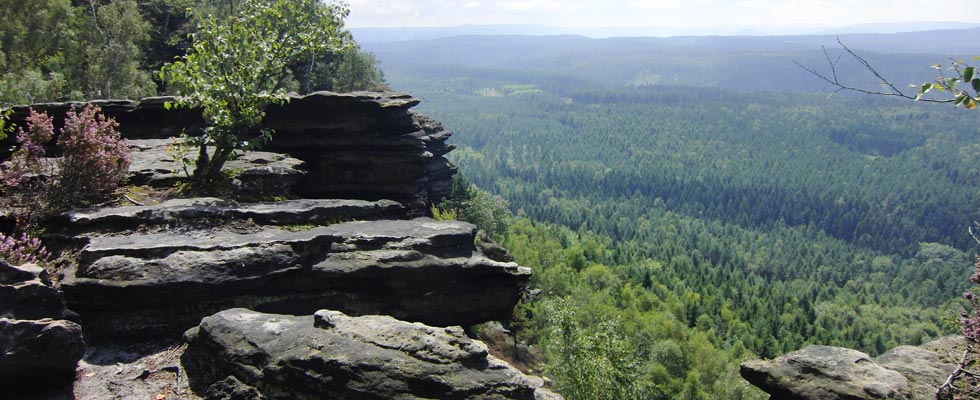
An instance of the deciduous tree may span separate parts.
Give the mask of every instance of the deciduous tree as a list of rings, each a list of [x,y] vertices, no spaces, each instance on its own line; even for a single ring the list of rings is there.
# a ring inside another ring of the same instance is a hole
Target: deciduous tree
[[[220,178],[223,165],[238,150],[258,147],[270,138],[273,131],[257,131],[268,105],[287,102],[286,93],[295,83],[288,65],[323,52],[342,50],[349,45],[342,34],[343,22],[348,13],[346,6],[338,4],[324,4],[317,0],[243,0],[233,15],[220,19],[214,16],[203,17],[193,39],[193,44],[184,59],[164,67],[162,73],[182,96],[176,105],[200,108],[209,127],[198,140],[199,153],[194,174],[195,186],[201,189],[212,188]]]

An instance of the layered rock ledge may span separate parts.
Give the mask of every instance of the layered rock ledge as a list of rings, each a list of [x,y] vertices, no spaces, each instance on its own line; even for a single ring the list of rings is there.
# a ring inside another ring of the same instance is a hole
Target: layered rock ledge
[[[45,272],[36,265],[29,264],[18,266],[11,265],[4,260],[0,260],[0,381],[4,395],[16,397],[33,386],[56,385],[71,381],[74,377],[75,365],[82,357],[85,347],[81,326],[67,319],[75,316],[66,309],[61,293],[51,287]]]
[[[213,199],[189,199],[150,206],[81,211],[64,215],[70,230],[92,229],[91,233],[80,233],[74,240],[88,242],[79,252],[77,265],[67,271],[61,285],[69,306],[79,314],[87,335],[94,337],[108,336],[151,337],[177,333],[195,325],[203,317],[222,310],[237,307],[288,314],[309,314],[324,307],[355,315],[378,314],[440,326],[465,325],[508,318],[530,276],[530,270],[516,264],[493,261],[483,255],[474,244],[476,228],[469,223],[428,219],[396,220],[379,219],[401,207],[391,202],[302,200],[244,205]],[[287,225],[300,220],[324,225]]]

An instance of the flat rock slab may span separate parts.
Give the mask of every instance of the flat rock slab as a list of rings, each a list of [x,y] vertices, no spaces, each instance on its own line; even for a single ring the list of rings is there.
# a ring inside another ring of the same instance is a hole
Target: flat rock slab
[[[70,308],[79,313],[87,335],[95,337],[112,336],[150,337],[174,334],[197,324],[201,317],[229,308],[241,307],[292,314],[310,313],[321,308],[331,308],[354,314],[386,314],[407,320],[439,325],[463,325],[508,318],[530,276],[530,269],[513,264],[488,260],[474,245],[475,227],[468,223],[421,218],[412,220],[355,221],[296,230],[275,226],[256,226],[244,231],[218,227],[165,230],[143,233],[86,237],[89,242],[80,252],[78,266],[68,270],[61,285]]]
[[[320,225],[353,220],[370,220],[398,218],[404,215],[405,207],[399,203],[388,200],[373,201],[332,199],[303,199],[255,203],[239,203],[232,200],[206,197],[202,198],[172,199],[153,206],[131,206],[100,208],[72,211],[61,215],[53,221],[53,226],[71,229],[75,234],[93,231],[125,231],[147,226],[192,224],[198,221],[210,221],[248,220],[261,225]]]
[[[912,399],[909,380],[900,373],[883,367],[865,353],[850,349],[828,346],[810,345],[805,348],[768,361],[757,360],[743,363],[740,370],[742,376],[752,384],[771,394],[773,399],[796,399],[803,400]]]
[[[537,386],[533,380],[488,353],[486,344],[467,338],[460,327],[434,327],[401,321],[387,316],[351,317],[339,312],[322,310],[311,316],[293,316],[261,313],[244,309],[230,309],[203,319],[200,326],[187,332],[189,345],[181,358],[192,379],[191,386],[203,398],[235,398],[234,393],[251,398],[336,399],[557,399],[561,397]]]
[[[232,172],[232,187],[236,193],[258,196],[271,196],[288,195],[306,174],[302,169],[304,161],[282,154],[259,151],[248,151],[236,158],[225,163],[224,170]],[[180,182],[188,181],[195,170],[194,160],[197,154],[197,148],[187,149],[188,154],[180,155],[174,151],[180,139],[170,139],[144,139],[127,141],[131,150],[132,160],[128,174],[128,180],[130,184],[158,187],[169,187]]]

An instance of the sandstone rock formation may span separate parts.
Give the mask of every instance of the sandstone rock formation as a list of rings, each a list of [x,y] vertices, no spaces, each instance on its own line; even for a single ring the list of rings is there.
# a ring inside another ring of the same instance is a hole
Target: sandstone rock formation
[[[751,361],[741,364],[741,374],[745,379],[772,395],[772,399],[923,399],[934,399],[937,390],[956,367],[956,362],[967,344],[962,337],[948,337],[918,346],[902,346],[892,349],[876,358],[855,350],[836,347],[812,345],[769,361]]]
[[[485,344],[467,338],[459,327],[436,328],[417,323],[402,322],[387,316],[350,317],[340,312],[322,310],[311,316],[294,316],[265,314],[243,309],[231,309],[205,318],[199,326],[188,333],[189,346],[183,356],[184,365],[191,369],[192,386],[209,398],[376,399],[545,399],[557,397],[509,365],[489,355]]]
[[[531,272],[513,263],[500,263],[484,257],[474,245],[475,226],[461,222],[441,222],[425,218],[406,220],[377,220],[402,207],[390,201],[299,200],[245,205],[214,199],[183,199],[152,206],[140,206],[73,212],[64,216],[69,231],[99,228],[78,234],[73,240],[87,242],[78,255],[78,265],[68,270],[61,284],[71,308],[79,313],[88,336],[159,336],[180,332],[196,324],[203,317],[228,308],[241,307],[292,314],[309,314],[323,307],[355,314],[382,314],[441,326],[466,325],[509,317]],[[312,225],[289,226],[297,221]]]
[[[451,179],[457,169],[443,156],[454,148],[445,141],[452,135],[437,122],[410,111],[420,101],[408,95],[396,93],[361,92],[342,94],[319,92],[301,96],[293,96],[284,106],[269,108],[263,127],[276,130],[275,138],[263,150],[287,154],[304,162],[307,173],[300,181],[293,194],[303,197],[360,199],[367,200],[390,199],[406,205],[413,216],[425,215],[428,202],[437,202],[449,193]],[[120,122],[120,130],[126,139],[168,139],[183,133],[191,135],[200,133],[204,123],[198,111],[187,109],[165,109],[164,105],[174,98],[160,97],[133,101],[91,101],[101,107],[104,113]],[[54,116],[56,127],[63,123],[65,112],[73,107],[82,107],[85,103],[51,103],[31,105],[38,111],[46,111]],[[22,126],[28,111],[28,106],[13,107],[12,123]],[[0,159],[7,156],[3,153],[14,142],[9,138],[0,148]]]

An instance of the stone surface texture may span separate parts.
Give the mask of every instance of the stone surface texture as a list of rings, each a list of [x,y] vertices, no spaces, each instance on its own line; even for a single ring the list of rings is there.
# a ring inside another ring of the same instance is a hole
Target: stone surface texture
[[[874,358],[855,350],[835,347],[812,345],[769,361],[756,360],[743,363],[741,367],[742,377],[771,394],[773,399],[935,399],[937,390],[957,367],[957,363],[969,344],[963,336],[950,336],[932,341],[919,346],[898,346]]]
[[[87,243],[79,252],[77,265],[67,271],[61,284],[71,308],[79,313],[87,334],[94,337],[165,335],[178,333],[196,324],[203,317],[227,308],[240,307],[292,314],[311,313],[323,307],[358,315],[381,314],[442,326],[463,325],[508,318],[530,276],[530,270],[511,262],[498,262],[485,257],[474,244],[476,228],[468,223],[420,218],[408,220],[377,219],[401,212],[400,205],[387,201],[302,200],[241,205],[212,198],[173,200],[156,206],[139,206],[77,211],[63,215],[60,222],[77,235],[73,240]],[[308,225],[292,226],[287,223],[305,221]]]
[[[261,313],[243,309],[230,309],[206,318],[187,334],[189,345],[183,356],[184,365],[192,371],[192,387],[207,398],[239,398],[259,394],[265,398],[324,399],[536,399],[557,398],[553,393],[535,386],[533,381],[509,365],[491,356],[483,343],[467,338],[460,327],[441,328],[400,321],[387,316],[350,317],[340,312],[321,310],[310,316],[292,316]]]
[[[486,345],[465,336],[462,326],[510,318],[529,281],[531,270],[517,265],[505,250],[478,234],[472,223],[426,219],[429,205],[448,195],[455,168],[444,156],[454,148],[445,141],[452,135],[437,122],[411,111],[419,100],[400,93],[319,93],[291,97],[287,104],[268,108],[263,128],[277,131],[262,152],[247,152],[226,164],[232,182],[218,191],[239,201],[211,197],[167,200],[157,204],[73,210],[45,221],[45,244],[64,257],[51,270],[52,280],[40,267],[0,265],[0,381],[7,383],[0,398],[27,386],[52,389],[34,398],[67,399],[146,398],[164,399],[562,399],[543,387],[545,380],[526,375],[489,354]],[[135,194],[149,193],[147,203],[158,202],[194,170],[181,159],[194,157],[197,148],[182,153],[174,136],[201,134],[204,123],[198,110],[166,108],[173,98],[161,97],[132,101],[93,101],[117,121],[134,154],[129,176]],[[66,111],[87,103],[34,104],[33,109],[51,113],[59,129]],[[46,383],[66,379],[71,385],[25,385],[29,375]],[[22,124],[28,107],[13,107],[12,123]]]
[[[0,259],[0,383],[4,388],[4,395],[17,396],[46,388],[48,383],[59,383],[72,380],[77,362],[81,359],[85,348],[81,326],[64,318],[75,316],[66,307],[61,293],[50,286],[46,273],[40,267],[30,264],[14,266]]]
[[[283,154],[261,151],[247,151],[226,163],[224,168],[232,177],[229,190],[236,195],[256,198],[289,196],[302,181],[306,173],[303,169],[303,161]],[[187,182],[196,169],[193,160],[198,151],[193,148],[181,147],[182,140],[172,139],[129,139],[128,143],[131,150],[132,160],[128,175],[128,183],[136,185],[146,185],[156,187],[169,187],[181,182]],[[179,148],[189,153],[181,155]]]

